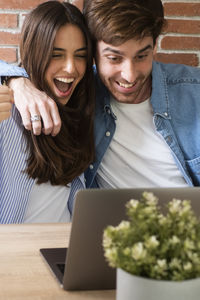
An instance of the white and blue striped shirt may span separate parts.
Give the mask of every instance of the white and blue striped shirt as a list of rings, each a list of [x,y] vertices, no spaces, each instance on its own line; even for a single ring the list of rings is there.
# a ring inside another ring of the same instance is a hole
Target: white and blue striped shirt
[[[12,113],[12,117],[0,123],[0,223],[19,223],[23,222],[23,219],[27,205],[31,189],[34,183],[34,180],[29,178],[27,174],[22,171],[26,168],[27,151],[26,153],[26,143],[23,136],[23,128],[21,123],[21,119],[17,110],[13,104]]]

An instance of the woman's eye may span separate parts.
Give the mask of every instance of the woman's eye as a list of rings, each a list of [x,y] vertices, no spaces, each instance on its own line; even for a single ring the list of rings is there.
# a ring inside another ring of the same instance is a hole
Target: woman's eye
[[[79,54],[77,55],[76,56],[76,57],[81,58],[86,58],[87,56],[87,54]]]
[[[52,54],[53,59],[54,58],[59,57],[61,57],[61,54]]]

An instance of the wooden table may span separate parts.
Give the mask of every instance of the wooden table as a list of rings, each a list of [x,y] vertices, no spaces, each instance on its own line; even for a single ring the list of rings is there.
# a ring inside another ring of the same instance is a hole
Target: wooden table
[[[66,299],[75,300],[115,300],[115,290],[99,291],[75,291],[71,292],[65,291],[61,288],[56,280],[53,276],[40,255],[39,250],[40,248],[53,247],[66,247],[68,243],[70,231],[70,224],[22,224],[18,225],[0,225],[0,300],[57,300]]]

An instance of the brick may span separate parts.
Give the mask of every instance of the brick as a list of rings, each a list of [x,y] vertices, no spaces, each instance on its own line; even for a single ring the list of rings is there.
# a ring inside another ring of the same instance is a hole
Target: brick
[[[184,50],[195,50],[199,51],[200,47],[200,37],[193,37],[185,36],[187,37],[181,36],[166,36],[162,38],[161,43],[161,48],[169,50],[169,49]]]
[[[168,19],[167,22],[167,27],[165,28],[165,32],[169,33],[174,33],[191,34],[199,34],[200,32],[200,20],[182,20],[172,19]]]
[[[20,40],[20,34],[16,33],[4,32],[0,31],[0,44],[3,45],[3,44],[8,45],[18,45]]]
[[[167,17],[168,25],[165,29],[166,35],[163,36],[160,42],[160,50],[162,53],[157,53],[156,58],[164,62],[182,63],[200,67],[200,59],[196,53],[200,48],[200,0],[182,0],[182,2],[175,0],[167,1],[163,0],[165,14]],[[7,29],[15,29],[19,30],[18,25],[23,23],[24,15],[41,3],[45,2],[47,0],[0,0],[0,7],[1,11],[0,16],[0,47],[16,46],[16,49],[12,48],[0,48],[0,52],[1,58],[4,58],[10,62],[15,61],[18,57],[16,50],[19,43],[20,36],[19,33],[14,33],[14,30],[10,32],[3,32],[3,28]],[[173,53],[174,50],[181,50],[181,53]],[[8,11],[9,13],[4,12],[3,9]],[[75,2],[79,2],[79,0],[75,0]],[[58,0],[62,2],[64,0]],[[70,1],[65,0],[66,2]]]
[[[157,53],[155,56],[155,60],[165,63],[174,63],[190,65],[195,67],[199,65],[199,63],[200,63],[197,55],[193,53]]]
[[[18,15],[16,14],[0,14],[0,27],[5,28],[16,28],[18,25]]]
[[[34,8],[39,4],[40,4],[47,1],[45,0],[5,0],[0,0],[0,8],[3,9],[13,9],[28,10]]]
[[[10,49],[12,48],[0,48],[0,59],[4,60],[10,63],[16,63],[17,61],[17,48],[13,49],[15,48]]]
[[[3,9],[21,9],[19,10],[27,9],[31,9],[35,7],[39,4],[45,2],[44,0],[12,0],[7,1],[3,0],[0,0],[0,7]]]
[[[200,3],[178,3],[174,1],[175,2],[169,3],[164,3],[164,8],[165,16],[187,16],[187,17],[191,16],[195,16],[199,17],[200,15]]]

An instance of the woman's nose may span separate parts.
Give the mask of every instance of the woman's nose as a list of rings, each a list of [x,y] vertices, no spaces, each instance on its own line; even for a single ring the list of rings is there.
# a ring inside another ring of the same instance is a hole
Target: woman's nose
[[[65,60],[63,67],[64,71],[65,71],[70,74],[71,74],[75,73],[76,67],[75,68],[75,63],[73,58],[67,58],[69,59]]]

